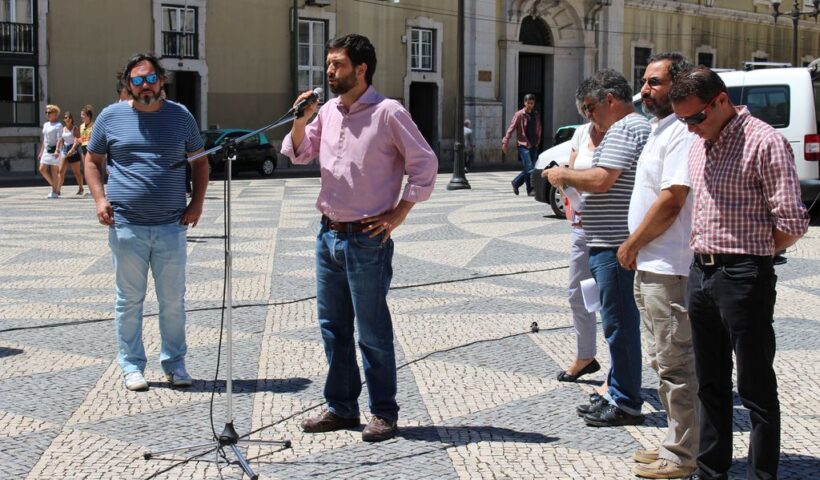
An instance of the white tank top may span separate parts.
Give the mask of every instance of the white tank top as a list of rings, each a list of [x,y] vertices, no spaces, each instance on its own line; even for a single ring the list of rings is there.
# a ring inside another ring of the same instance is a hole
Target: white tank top
[[[74,144],[75,138],[72,130],[68,130],[68,129],[64,127],[62,133],[62,139],[65,145],[69,146]]]

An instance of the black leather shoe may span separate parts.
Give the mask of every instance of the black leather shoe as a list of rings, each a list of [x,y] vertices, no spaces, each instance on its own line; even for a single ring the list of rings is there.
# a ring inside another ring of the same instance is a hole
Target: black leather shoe
[[[602,427],[607,427],[631,425],[640,425],[644,423],[644,415],[632,415],[624,411],[615,405],[608,404],[600,410],[588,414],[583,417],[587,426]]]
[[[584,375],[594,373],[600,370],[600,364],[594,359],[582,369],[578,373],[574,375],[568,373],[564,370],[560,372],[557,377],[557,380],[563,382],[576,382],[578,378]]]
[[[373,417],[362,432],[362,440],[368,442],[378,442],[387,440],[395,437],[397,430],[397,421],[390,421],[384,418],[376,416]]]
[[[512,184],[513,193],[516,195],[519,195],[519,186],[516,186],[514,182],[510,183]]]
[[[302,430],[307,433],[319,433],[335,431],[337,430],[357,427],[361,424],[359,416],[349,418],[341,417],[327,410],[323,410],[318,416],[304,420],[301,424]]]
[[[589,394],[589,403],[576,406],[576,411],[579,417],[583,417],[588,414],[595,412],[599,410],[608,404],[604,397],[596,393]]]

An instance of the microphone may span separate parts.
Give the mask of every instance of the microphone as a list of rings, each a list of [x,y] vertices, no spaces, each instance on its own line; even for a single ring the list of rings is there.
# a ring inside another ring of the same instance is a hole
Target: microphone
[[[303,112],[306,107],[315,102],[323,95],[323,88],[317,87],[311,93],[308,97],[302,100],[291,108],[285,115],[273,123],[252,132],[247,133],[235,139],[230,139],[230,143],[234,145],[238,144],[249,138],[269,129],[291,121],[295,118],[299,118],[303,116]],[[205,157],[224,148],[225,143],[215,146],[198,154],[176,162],[171,165],[169,169],[177,169],[200,158]]]
[[[320,87],[316,87],[309,96],[301,101],[289,110],[288,114],[296,113],[297,118],[302,117],[303,112],[306,107],[320,99],[323,93],[323,89]]]

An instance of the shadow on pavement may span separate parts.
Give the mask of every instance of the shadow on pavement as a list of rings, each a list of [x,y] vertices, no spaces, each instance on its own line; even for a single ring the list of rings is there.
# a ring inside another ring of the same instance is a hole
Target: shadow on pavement
[[[541,433],[531,432],[521,432],[507,428],[490,426],[432,426],[414,426],[400,427],[397,436],[409,440],[416,440],[440,443],[451,443],[456,446],[461,446],[479,441],[496,441],[530,443],[542,444],[557,441],[558,437],[550,437]]]
[[[260,392],[283,393],[292,393],[301,391],[307,388],[313,382],[309,379],[305,378],[296,377],[285,379],[255,379],[233,380],[232,385],[233,393],[256,393]],[[168,382],[149,382],[150,388],[157,388],[176,389],[184,391],[197,392],[212,392],[216,383],[216,393],[223,393],[226,388],[226,383],[223,379],[216,382],[209,380],[195,380],[192,386],[188,387],[174,387]]]

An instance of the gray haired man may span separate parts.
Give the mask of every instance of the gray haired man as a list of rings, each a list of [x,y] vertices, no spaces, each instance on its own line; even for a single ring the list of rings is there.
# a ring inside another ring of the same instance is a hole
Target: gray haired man
[[[611,363],[608,378],[608,391],[602,396],[593,395],[590,405],[579,405],[578,412],[589,426],[600,427],[643,424],[644,419],[641,413],[642,400],[640,395],[641,371],[640,317],[632,293],[634,272],[619,266],[616,255],[618,248],[629,236],[627,221],[630,198],[634,183],[637,160],[650,133],[649,121],[633,109],[631,87],[623,75],[613,70],[602,70],[584,81],[575,94],[582,111],[598,130],[607,132],[594,153],[592,168],[584,170],[553,168],[548,170],[547,179],[554,185],[568,185],[586,193],[583,212],[583,225],[590,249],[589,267],[600,292],[602,326],[609,348]]]

